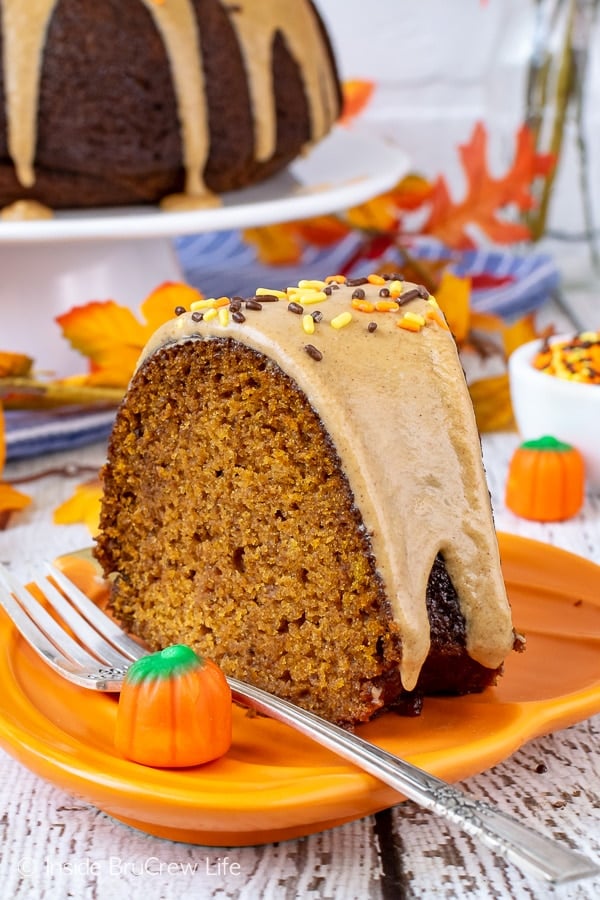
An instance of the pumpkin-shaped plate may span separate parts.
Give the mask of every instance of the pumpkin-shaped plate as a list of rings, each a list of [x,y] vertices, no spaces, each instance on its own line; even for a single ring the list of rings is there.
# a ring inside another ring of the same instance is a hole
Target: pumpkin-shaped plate
[[[371,814],[402,800],[393,790],[280,723],[234,708],[232,748],[224,757],[207,765],[178,770],[148,768],[121,758],[114,749],[117,697],[84,690],[62,680],[32,652],[3,613],[0,620],[0,744],[33,771],[68,791],[81,796],[114,817],[153,835],[210,846],[241,846],[298,837]],[[550,546],[514,536],[499,535],[504,572],[517,630],[527,634],[527,651],[510,655],[498,686],[479,695],[457,698],[427,698],[420,718],[404,718],[390,713],[359,729],[359,734],[450,782],[476,774],[506,758],[527,740],[572,724],[600,711],[600,566]],[[72,574],[93,584],[91,564],[72,558]]]

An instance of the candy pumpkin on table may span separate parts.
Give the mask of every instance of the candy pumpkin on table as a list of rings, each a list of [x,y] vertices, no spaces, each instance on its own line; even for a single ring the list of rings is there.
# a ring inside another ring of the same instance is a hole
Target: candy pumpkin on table
[[[231,692],[223,673],[215,663],[199,656],[190,648],[184,645],[173,645],[163,650],[140,659],[131,666],[126,675],[119,700],[115,740],[116,749],[128,759],[153,767],[184,767],[198,765],[218,758],[228,751],[232,738],[232,715]]]
[[[543,522],[566,520],[577,514],[584,502],[585,490],[585,469],[582,455],[576,448],[551,436],[545,436],[538,439],[526,441],[519,446],[513,455],[509,467],[505,498],[506,505],[513,513],[527,519]]]

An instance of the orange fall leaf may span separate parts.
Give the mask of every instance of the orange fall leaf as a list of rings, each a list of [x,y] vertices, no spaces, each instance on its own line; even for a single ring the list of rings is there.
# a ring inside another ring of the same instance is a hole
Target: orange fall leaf
[[[342,89],[343,97],[343,106],[341,115],[339,121],[341,125],[348,125],[366,108],[372,96],[375,86],[374,82],[369,80],[348,80],[343,83]]]
[[[64,336],[74,348],[88,358],[91,372],[85,377],[85,384],[117,387],[126,386],[133,372],[141,351],[156,328],[172,317],[176,307],[181,306],[189,310],[191,301],[201,299],[202,293],[184,284],[167,282],[156,289],[145,299],[141,306],[143,321],[139,321],[129,308],[121,306],[112,300],[95,301],[76,307],[56,318]]]
[[[435,236],[448,246],[463,249],[473,246],[474,241],[469,232],[470,227],[477,227],[495,243],[511,243],[528,239],[530,235],[528,228],[520,223],[501,219],[499,214],[511,206],[521,212],[531,209],[535,202],[530,188],[536,178],[548,175],[555,162],[553,155],[538,153],[535,148],[533,134],[527,126],[522,126],[517,133],[515,154],[512,165],[503,177],[495,178],[489,173],[487,158],[487,131],[482,123],[478,122],[468,143],[459,148],[462,165],[467,181],[467,189],[464,199],[457,203],[453,202],[444,177],[439,177],[432,192],[430,216],[423,229],[423,233]]]
[[[84,524],[93,536],[98,532],[102,491],[101,483],[98,479],[77,486],[72,496],[55,509],[53,517],[54,523],[59,525]]]

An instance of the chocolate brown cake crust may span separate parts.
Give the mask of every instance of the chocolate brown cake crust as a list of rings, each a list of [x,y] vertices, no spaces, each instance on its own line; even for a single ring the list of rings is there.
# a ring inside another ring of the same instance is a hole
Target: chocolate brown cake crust
[[[465,649],[465,623],[442,557],[435,560],[427,587],[427,603],[432,635],[431,649],[414,692],[404,691],[399,673],[403,645],[374,559],[371,541],[336,452],[318,416],[296,384],[271,359],[233,340],[215,338],[189,341],[156,352],[138,369],[116,421],[103,474],[105,496],[96,555],[106,574],[114,579],[111,604],[118,619],[155,649],[183,641],[219,663],[224,671],[278,694],[345,726],[367,720],[386,707],[418,713],[422,693],[461,693],[484,688],[498,674],[471,659]]]
[[[177,101],[167,50],[147,7],[139,0],[59,0],[50,19],[41,64],[35,157],[35,183],[29,187],[19,181],[9,152],[5,75],[5,38],[0,34],[0,203],[3,207],[18,200],[35,199],[55,209],[156,203],[167,195],[184,192],[186,178]],[[276,117],[276,144],[269,158],[257,159],[255,149],[255,124],[243,56],[235,28],[237,9],[215,0],[192,0],[202,51],[210,146],[203,177],[207,189],[219,193],[253,184],[282,169],[312,140],[308,102],[298,63],[280,32],[275,35],[273,58]],[[319,25],[331,72],[335,74],[335,63],[324,27]],[[336,78],[336,108],[330,110],[330,125],[339,113],[342,98]],[[306,47],[308,57],[320,48]]]

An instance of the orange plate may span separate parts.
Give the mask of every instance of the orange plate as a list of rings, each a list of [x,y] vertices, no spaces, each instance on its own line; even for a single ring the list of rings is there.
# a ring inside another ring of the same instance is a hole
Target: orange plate
[[[184,770],[152,769],[121,759],[112,747],[117,697],[80,689],[62,680],[37,658],[3,614],[0,620],[0,741],[6,750],[40,776],[83,798],[116,818],[156,836],[213,846],[244,846],[302,836],[364,816],[398,802],[398,794],[287,727],[235,707],[233,746],[227,755],[214,763]],[[499,686],[480,695],[458,698],[427,698],[422,716],[414,719],[388,714],[358,730],[361,735],[451,782],[475,774],[503,760],[527,740],[574,723],[600,711],[600,566],[542,543],[501,534],[500,541],[505,577],[513,608],[516,628],[528,636],[526,653],[511,655]],[[91,563],[67,556],[64,568],[90,585]]]

